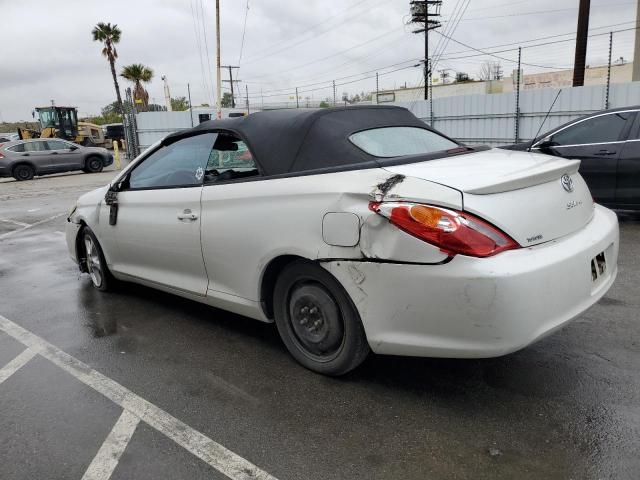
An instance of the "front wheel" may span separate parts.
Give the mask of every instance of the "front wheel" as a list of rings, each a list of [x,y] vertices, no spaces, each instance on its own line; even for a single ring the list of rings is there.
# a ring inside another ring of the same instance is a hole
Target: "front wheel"
[[[113,280],[108,269],[102,250],[95,236],[89,227],[85,227],[82,233],[82,240],[85,256],[85,264],[87,272],[90,276],[93,286],[97,289],[103,291],[109,290],[112,286]]]
[[[352,370],[362,363],[369,353],[369,348],[364,330],[357,311],[350,298],[338,281],[330,274],[319,266],[307,261],[296,261],[285,268],[276,283],[274,294],[274,309],[275,321],[280,335],[288,350],[297,361],[308,369],[327,375],[342,375]]]
[[[84,171],[88,173],[97,173],[102,171],[104,167],[102,159],[98,157],[91,157],[86,160]]]

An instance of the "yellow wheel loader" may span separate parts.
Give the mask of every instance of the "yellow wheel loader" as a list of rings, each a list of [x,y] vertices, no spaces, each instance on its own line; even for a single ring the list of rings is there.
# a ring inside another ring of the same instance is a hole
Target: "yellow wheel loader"
[[[105,146],[107,142],[105,140],[102,128],[98,125],[86,122],[78,122],[77,115],[77,107],[70,107],[51,106],[47,107],[39,107],[35,108],[34,116],[37,111],[40,127],[40,131],[23,128],[18,128],[19,139],[44,138],[62,138],[86,146]]]

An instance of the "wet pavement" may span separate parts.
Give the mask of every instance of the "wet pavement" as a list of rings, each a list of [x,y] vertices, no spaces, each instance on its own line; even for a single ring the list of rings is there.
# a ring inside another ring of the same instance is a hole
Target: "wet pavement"
[[[286,352],[274,327],[147,288],[123,283],[115,293],[98,293],[68,258],[63,234],[66,213],[78,194],[108,182],[111,172],[93,175],[65,175],[26,182],[0,181],[0,316],[86,365],[75,372],[57,365],[44,353],[35,356],[2,382],[2,369],[25,350],[24,344],[0,330],[0,476],[3,480],[43,478],[81,479],[101,450],[128,403],[105,395],[81,375],[94,370],[157,408],[160,413],[184,423],[177,435],[144,417],[134,429],[110,478],[117,479],[226,478],[209,463],[193,453],[193,441],[184,431],[197,431],[278,479],[445,479],[458,478],[489,479],[636,479],[640,467],[640,218],[622,215],[619,276],[612,290],[595,306],[563,330],[518,353],[490,360],[445,360],[371,356],[359,369],[340,379],[321,377],[298,366]]]

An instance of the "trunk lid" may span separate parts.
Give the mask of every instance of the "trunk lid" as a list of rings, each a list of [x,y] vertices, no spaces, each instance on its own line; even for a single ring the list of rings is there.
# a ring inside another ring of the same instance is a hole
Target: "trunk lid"
[[[385,167],[388,172],[418,178],[450,187],[460,191],[463,196],[463,209],[490,222],[512,237],[522,246],[530,246],[553,240],[578,230],[590,221],[593,214],[593,200],[586,184],[578,172],[580,161],[563,159],[546,155],[496,149],[423,162]],[[393,192],[402,198],[402,183]]]

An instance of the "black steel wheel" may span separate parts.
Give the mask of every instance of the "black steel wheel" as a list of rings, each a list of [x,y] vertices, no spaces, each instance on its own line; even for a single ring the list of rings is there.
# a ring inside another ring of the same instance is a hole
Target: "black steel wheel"
[[[84,170],[88,173],[97,173],[103,170],[104,166],[102,158],[96,156],[92,156],[87,159],[85,164],[85,168]]]
[[[87,273],[89,274],[93,285],[96,289],[103,291],[109,290],[112,286],[113,280],[109,271],[101,248],[97,239],[89,227],[85,227],[82,232],[82,245],[84,253],[84,260]]]
[[[357,311],[345,290],[331,274],[317,265],[306,261],[295,261],[286,267],[276,282],[274,293],[274,315],[279,334],[292,356],[306,368],[327,375],[342,375],[357,367],[365,359],[369,352],[369,348],[364,330]]]
[[[35,169],[31,165],[25,164],[20,164],[14,168],[12,173],[14,178],[19,181],[24,181],[33,179],[35,175]]]

